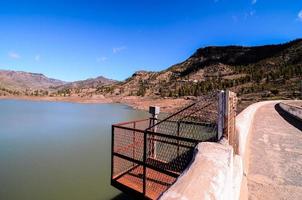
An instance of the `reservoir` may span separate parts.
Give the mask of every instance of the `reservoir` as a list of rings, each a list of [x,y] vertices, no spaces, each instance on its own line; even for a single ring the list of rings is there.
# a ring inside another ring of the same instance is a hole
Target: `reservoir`
[[[111,124],[119,122],[145,118],[149,116],[146,112],[135,110],[125,105],[119,104],[87,104],[52,102],[47,102],[12,100],[0,100],[0,200],[42,200],[96,200],[119,199],[120,192],[114,188],[110,186],[111,144]]]

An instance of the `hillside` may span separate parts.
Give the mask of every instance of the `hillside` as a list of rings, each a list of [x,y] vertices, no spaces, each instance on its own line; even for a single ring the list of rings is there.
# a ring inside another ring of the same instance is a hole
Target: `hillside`
[[[0,94],[4,95],[12,93],[16,95],[17,94],[29,94],[33,92],[38,90],[42,90],[47,91],[51,87],[57,86],[60,85],[67,83],[66,82],[55,79],[49,78],[42,74],[38,73],[34,73],[19,71],[4,70],[0,70]]]
[[[104,76],[98,76],[100,77],[92,78],[88,79],[79,81],[72,82],[57,86],[53,87],[50,88],[53,89],[56,91],[56,95],[70,95],[75,94],[81,96],[81,95],[84,96],[95,92],[97,88],[104,86],[115,84],[117,83],[117,81],[103,77]]]
[[[157,72],[139,71],[135,73],[125,81],[119,82],[105,78],[101,76],[96,78],[66,83],[54,79],[50,79],[41,74],[28,73],[24,72],[1,71],[0,76],[0,87],[11,89],[15,92],[9,94],[18,95],[61,97],[70,97],[84,99],[105,99],[118,102],[124,102],[137,105],[144,101],[150,103],[157,99],[194,99],[194,96],[204,95],[210,92],[223,89],[230,89],[238,94],[240,98],[240,104],[242,108],[255,101],[271,99],[288,99],[301,98],[302,62],[302,39],[298,39],[284,44],[259,46],[254,47],[232,46],[216,46],[201,48],[196,51],[193,55],[183,62],[176,64],[162,71]],[[42,89],[46,92],[20,92],[28,88]]]
[[[288,43],[277,45],[271,45],[252,47],[233,46],[215,47],[208,47],[199,49],[189,58],[183,62],[172,66],[165,70],[158,72],[154,72],[140,71],[135,73],[129,78],[123,82],[113,85],[108,88],[108,86],[100,88],[97,91],[101,93],[126,96],[130,95],[147,96],[175,97],[190,96],[198,96],[211,91],[229,88],[238,93],[242,100],[250,100],[278,98],[294,98],[300,96],[300,84],[302,72],[302,40],[300,39]]]
[[[71,82],[65,82],[57,79],[49,78],[44,75],[39,73],[35,73],[19,71],[4,70],[0,70],[0,96],[12,95],[16,96],[20,95],[31,96],[63,96],[61,95],[68,96],[72,93],[76,93],[77,94],[82,93],[86,96],[89,91],[95,91],[99,87],[117,83],[117,81],[105,78],[106,77],[101,76],[84,80]]]

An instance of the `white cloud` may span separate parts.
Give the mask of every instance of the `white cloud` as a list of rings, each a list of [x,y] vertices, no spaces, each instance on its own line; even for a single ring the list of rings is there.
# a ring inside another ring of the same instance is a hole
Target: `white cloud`
[[[40,55],[36,55],[35,57],[35,61],[38,61],[36,62],[40,61]]]
[[[103,62],[107,60],[107,57],[99,57],[95,60],[97,60],[97,62]]]
[[[113,53],[117,53],[122,51],[126,49],[126,46],[122,46],[118,47],[115,47],[112,49]]]
[[[302,20],[302,9],[298,14],[298,18],[301,22]]]
[[[252,2],[251,2],[253,5],[257,3],[257,0],[252,0]]]
[[[14,52],[9,52],[8,55],[11,59],[19,59],[20,57],[20,55],[18,53]]]

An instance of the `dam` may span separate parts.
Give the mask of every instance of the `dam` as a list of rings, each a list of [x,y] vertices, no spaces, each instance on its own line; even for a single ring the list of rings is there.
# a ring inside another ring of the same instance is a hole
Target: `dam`
[[[204,121],[206,117],[211,117],[206,108],[208,104],[204,102],[201,107],[197,102],[163,119],[152,118],[140,121],[112,125],[112,167],[111,184],[115,187],[126,193],[140,198],[169,200],[184,199],[238,199],[301,199],[301,176],[302,170],[301,166],[302,158],[300,145],[302,141],[301,101],[292,102],[282,101],[266,101],[252,104],[236,116],[236,94],[229,91],[218,93],[214,103],[216,117],[211,123]],[[178,128],[183,127],[187,135]]]

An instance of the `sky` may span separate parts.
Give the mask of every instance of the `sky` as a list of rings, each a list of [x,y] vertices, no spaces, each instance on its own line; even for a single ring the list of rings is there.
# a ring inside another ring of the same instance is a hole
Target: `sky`
[[[165,0],[124,0],[98,1],[84,0],[63,1],[49,0],[29,1],[0,0],[0,69],[4,69],[42,73],[49,77],[70,81],[81,80],[102,75],[111,79],[124,80],[138,70],[158,71],[185,60],[199,48],[207,46],[230,45],[245,45],[249,46],[281,43],[302,37],[302,0],[296,0]]]

